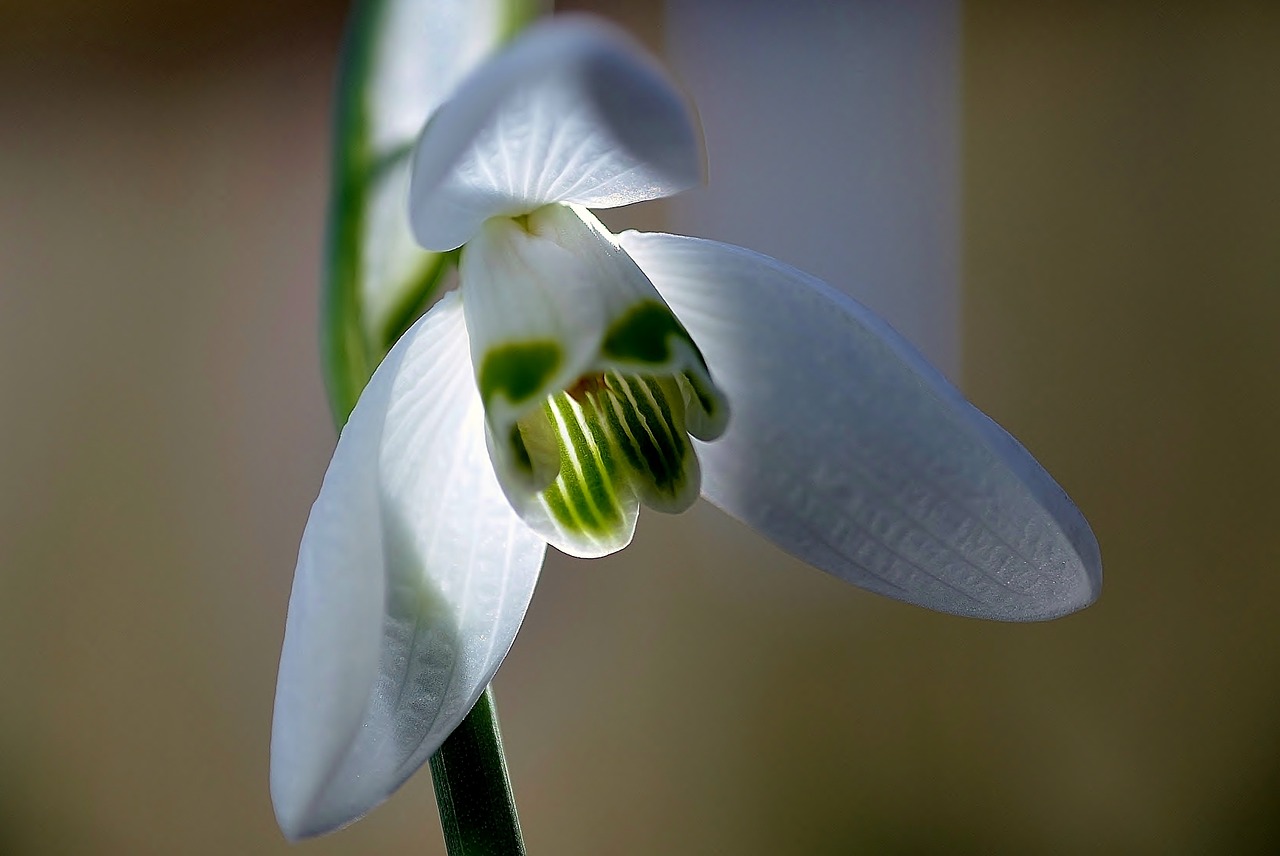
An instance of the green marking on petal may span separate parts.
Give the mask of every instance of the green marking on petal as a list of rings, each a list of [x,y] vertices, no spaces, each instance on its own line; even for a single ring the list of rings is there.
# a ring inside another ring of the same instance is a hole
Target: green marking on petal
[[[633,496],[660,510],[670,512],[682,511],[695,501],[700,483],[698,463],[683,425],[683,395],[676,381],[652,376],[630,376],[614,371],[577,384],[574,392],[556,397],[557,428],[565,456],[560,473],[582,485],[563,484],[570,509],[575,509],[579,493],[585,504],[575,517],[589,521],[593,512],[627,502]]]
[[[516,407],[540,398],[541,407],[520,415],[518,425],[506,432],[508,468],[536,475],[519,486],[518,492],[540,504],[540,512],[529,511],[524,519],[552,543],[575,555],[598,556],[621,548],[630,540],[640,503],[671,514],[685,510],[697,499],[701,478],[686,419],[696,422],[695,437],[720,433],[728,409],[705,369],[688,355],[699,353],[679,323],[661,301],[651,301],[635,307],[611,329],[600,355],[616,367],[583,375],[559,392],[544,395],[561,370],[561,350],[554,341],[525,342],[493,348],[482,358],[479,387],[487,407],[500,392]],[[631,373],[617,365],[630,362],[654,364],[652,373]],[[687,349],[672,340],[673,336],[689,345]]]
[[[667,306],[657,301],[649,300],[636,305],[612,323],[606,333],[602,346],[602,352],[606,357],[620,361],[658,365],[667,363],[672,357],[670,341],[672,337],[687,343],[705,368],[705,362],[692,339]]]
[[[687,382],[703,412],[713,419],[717,413],[717,398],[698,375],[693,372],[685,372],[682,376],[683,380]]]
[[[597,407],[603,416],[606,428],[620,452],[627,466],[633,471],[641,471],[646,468],[643,452],[633,434],[634,428],[627,425],[628,417],[633,411],[619,401],[616,393],[608,385],[617,382],[608,379],[605,390],[597,399]]]
[[[541,497],[550,513],[561,527],[568,531],[581,533],[586,531],[586,527],[574,514],[565,497],[561,484],[557,481],[542,492]]]
[[[682,466],[683,450],[675,437],[681,433],[673,424],[673,416],[659,388],[656,395],[648,380],[641,378],[627,378],[614,374],[606,382],[611,395],[611,403],[624,432],[617,437],[618,443],[629,445],[634,453],[627,458],[634,462],[634,474],[665,493],[677,481]]]
[[[542,390],[559,368],[563,357],[558,343],[549,340],[517,343],[499,346],[488,351],[484,356],[478,378],[479,391],[486,407],[490,406],[495,397],[500,393],[504,395],[509,403],[515,405],[527,402]]]
[[[603,539],[609,537],[628,525],[619,491],[619,483],[607,437],[592,413],[581,407],[566,392],[551,397],[546,406],[546,413],[561,442],[561,461],[559,473],[555,481],[542,495],[548,509],[565,530]]]
[[[560,475],[568,489],[567,494],[586,511],[584,515],[593,521],[600,522],[608,516],[612,504],[607,491],[602,488],[603,480],[595,453],[588,443],[574,407],[566,395],[560,394],[552,399],[552,408],[555,412],[556,424],[564,439]]]
[[[531,475],[534,471],[533,462],[520,429],[518,425],[512,425],[510,431],[509,442],[516,463]]]
[[[575,446],[557,399],[562,396],[554,396],[546,403],[546,410],[554,431],[560,439],[561,455],[559,474],[548,493],[559,492],[568,515],[560,521],[563,525],[576,531],[593,531],[599,528],[597,516],[587,497],[582,477],[578,473],[579,450]]]

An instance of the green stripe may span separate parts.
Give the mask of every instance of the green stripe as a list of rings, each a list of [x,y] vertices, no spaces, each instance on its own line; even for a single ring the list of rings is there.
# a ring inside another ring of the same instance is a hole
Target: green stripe
[[[622,403],[618,394],[606,388],[602,397],[604,414],[607,421],[607,427],[617,446],[623,454],[630,469],[635,472],[644,472],[646,468],[642,453],[624,420],[630,408]]]
[[[609,485],[617,485],[619,477],[619,467],[614,455],[614,445],[612,434],[602,416],[600,395],[596,392],[587,392],[586,401],[582,408],[582,414],[592,438],[596,455],[603,477]]]
[[[560,473],[555,484],[562,492],[573,517],[578,522],[575,526],[571,521],[560,521],[578,531],[588,532],[600,529],[601,523],[587,499],[585,488],[576,471],[577,465],[576,450],[570,440],[568,423],[562,426],[563,417],[558,413],[558,396],[549,399],[547,406],[552,426],[560,440],[561,452],[561,462]]]
[[[647,377],[639,377],[637,382],[646,395],[647,403],[652,409],[662,429],[661,437],[664,457],[674,473],[678,473],[682,466],[684,457],[683,432],[676,427],[674,414],[664,392],[655,379]],[[652,420],[648,424],[652,426]]]
[[[689,384],[703,411],[710,418],[714,418],[718,408],[716,398],[704,384],[701,377],[693,372],[685,372],[682,377]]]
[[[624,428],[636,457],[635,470],[638,475],[650,474],[661,461],[661,453],[651,432],[645,424],[645,419],[638,410],[635,397],[625,379],[615,375],[607,380],[617,406],[621,412],[617,414]]]
[[[621,477],[614,459],[610,434],[599,418],[596,405],[588,397],[588,407],[576,408],[569,394],[561,393],[549,399],[545,409],[562,450],[560,472],[555,483],[542,494],[548,510],[565,530],[605,539],[620,530],[627,522],[618,489]]]
[[[649,376],[630,376],[612,371],[577,386],[575,394],[560,392],[547,400],[544,409],[560,450],[560,469],[555,482],[541,494],[547,510],[565,531],[589,537],[609,538],[626,525],[633,496],[669,512],[688,506],[682,499],[696,497],[696,476],[691,474],[693,449],[680,419],[685,400],[675,379],[667,380]]]
[[[511,425],[509,437],[509,445],[516,463],[525,470],[527,474],[532,474],[534,470],[532,459],[525,443],[519,425]]]
[[[679,479],[683,456],[673,442],[669,431],[670,425],[664,415],[653,406],[648,395],[636,394],[627,378],[617,376],[611,379],[615,381],[620,400],[627,414],[626,423],[638,446],[639,451],[645,462],[642,472],[648,475],[651,482],[665,492]],[[642,378],[633,378],[644,391],[648,391]]]
[[[587,528],[575,515],[564,494],[558,479],[557,481],[543,491],[541,496],[548,510],[560,525],[568,530],[576,532],[586,532]]]
[[[597,447],[589,440],[583,430],[583,420],[578,409],[574,407],[569,396],[563,394],[558,397],[568,430],[568,442],[577,453],[577,458],[586,495],[596,509],[598,517],[602,522],[609,518],[620,519],[617,499]]]

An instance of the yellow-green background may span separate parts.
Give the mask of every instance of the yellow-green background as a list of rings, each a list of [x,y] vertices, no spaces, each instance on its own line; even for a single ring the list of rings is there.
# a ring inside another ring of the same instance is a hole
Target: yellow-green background
[[[1280,391],[1280,5],[1263,3],[969,3],[963,10],[963,387],[1033,450],[1086,511],[1101,544],[1107,575],[1103,599],[1083,614],[1042,626],[1002,626],[941,617],[862,593],[788,560],[709,507],[672,519],[646,514],[632,550],[592,565],[552,556],[527,621],[496,685],[527,840],[533,854],[780,853],[1265,853],[1280,845]],[[326,176],[329,88],[342,3],[8,0],[0,8],[0,854],[245,854],[284,852],[265,787],[275,665],[298,536],[333,444],[316,361],[316,291]],[[440,853],[442,845],[426,774],[365,820],[298,853]],[[614,2],[611,11],[661,46],[658,4]]]

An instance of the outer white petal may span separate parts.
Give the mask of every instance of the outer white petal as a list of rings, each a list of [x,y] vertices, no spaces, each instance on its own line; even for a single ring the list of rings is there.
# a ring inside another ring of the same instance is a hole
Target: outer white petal
[[[531,597],[546,546],[511,511],[495,479],[485,449],[481,406],[474,386],[460,301],[451,294],[404,336],[377,370],[344,430],[304,533],[290,604],[278,682],[271,752],[271,790],[279,824],[290,839],[323,833],[355,819],[388,796],[430,756],[470,709],[506,654]]]
[[[619,238],[691,333],[734,410],[726,434],[717,442],[700,445],[704,496],[795,555],[847,581],[897,599],[956,614],[1007,620],[1040,620],[1067,614],[1094,601],[1102,584],[1098,544],[1076,506],[1016,440],[970,404],[900,336],[867,309],[815,279],[771,259],[737,247],[678,236],[626,233]]]
[[[484,220],[495,215],[520,215],[551,202],[575,203],[594,208],[617,206],[676,193],[700,182],[703,158],[700,129],[689,107],[661,69],[622,32],[591,19],[564,17],[534,26],[464,82],[428,123],[415,151],[410,196],[410,219],[415,236],[426,249],[450,250],[469,240]]]

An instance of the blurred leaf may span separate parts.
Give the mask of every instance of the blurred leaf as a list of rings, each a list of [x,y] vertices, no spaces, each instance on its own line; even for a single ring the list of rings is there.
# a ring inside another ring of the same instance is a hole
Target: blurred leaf
[[[410,148],[428,116],[446,98],[460,79],[538,11],[531,0],[364,0],[353,7],[342,51],[336,95],[332,184],[327,240],[321,357],[334,421],[343,425],[374,369],[395,341],[432,302],[451,256],[419,250],[410,233],[406,214]]]

